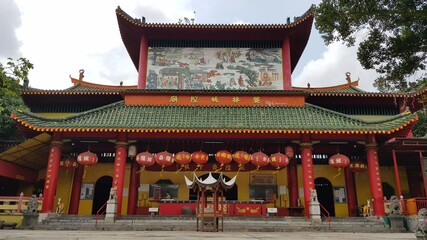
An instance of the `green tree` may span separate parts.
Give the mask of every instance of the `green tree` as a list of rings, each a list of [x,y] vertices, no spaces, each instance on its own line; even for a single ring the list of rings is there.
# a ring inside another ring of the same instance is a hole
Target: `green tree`
[[[419,71],[425,70],[427,62],[427,2],[423,0],[323,0],[317,8],[315,24],[326,44],[341,40],[349,46],[355,45],[356,37],[361,37],[362,41],[359,46],[357,56],[362,66],[366,69],[375,69],[380,75],[373,85],[381,91],[407,91],[409,79],[419,80],[415,74]]]
[[[24,87],[28,86],[28,76],[29,70],[33,68],[33,64],[30,63],[27,59],[23,58],[18,59],[16,62],[9,58],[5,66],[0,62],[0,139],[15,139],[18,133],[14,123],[10,117],[11,112],[15,111],[19,109],[27,109],[21,97],[20,92],[22,87],[19,82],[23,83]]]

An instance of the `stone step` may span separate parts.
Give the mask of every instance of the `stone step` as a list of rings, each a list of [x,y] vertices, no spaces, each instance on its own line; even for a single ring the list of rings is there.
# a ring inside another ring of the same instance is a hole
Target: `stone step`
[[[109,230],[160,231],[196,231],[196,217],[192,216],[122,216],[113,223],[105,221],[103,216],[97,222],[95,216],[88,215],[88,216],[65,215],[61,216],[53,215],[47,218],[42,224],[38,224],[36,229],[55,230]],[[224,231],[253,231],[274,232],[297,231],[325,231],[348,232],[391,232],[388,228],[383,225],[385,224],[377,219],[353,218],[331,218],[331,229],[329,229],[327,220],[320,224],[314,225],[304,217],[224,217]]]

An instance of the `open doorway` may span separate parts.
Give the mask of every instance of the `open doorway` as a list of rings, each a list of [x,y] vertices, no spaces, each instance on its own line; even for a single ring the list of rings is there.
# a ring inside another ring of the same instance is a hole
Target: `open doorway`
[[[316,188],[319,203],[329,212],[330,216],[335,216],[335,215],[333,188],[331,183],[328,179],[320,177],[315,179],[315,190]],[[322,208],[321,207],[322,214],[326,214]]]
[[[233,184],[235,185],[230,189],[224,191],[224,194],[225,200],[238,200],[238,189],[237,184]],[[189,190],[189,200],[197,200],[197,192],[190,189]],[[203,180],[204,180],[210,175],[208,174],[204,174],[204,175],[198,177]],[[218,173],[212,173],[212,176],[217,179],[218,178],[220,174]],[[224,175],[223,174],[223,178],[227,181],[229,181],[231,180],[228,176]]]
[[[100,208],[108,201],[111,187],[112,187],[112,182],[113,178],[110,176],[102,176],[96,181],[95,185],[93,201],[92,210],[92,214],[95,215]]]

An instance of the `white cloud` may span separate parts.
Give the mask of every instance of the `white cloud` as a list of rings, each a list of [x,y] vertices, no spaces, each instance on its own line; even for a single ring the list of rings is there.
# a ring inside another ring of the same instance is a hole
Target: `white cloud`
[[[340,42],[335,42],[329,45],[328,45],[326,50],[320,59],[312,60],[305,65],[301,73],[293,79],[293,86],[306,87],[308,82],[313,87],[323,87],[346,84],[345,73],[350,72],[353,81],[359,79],[359,88],[360,88],[366,91],[376,91],[376,89],[372,86],[373,82],[379,75],[373,70],[364,70],[357,59],[357,46],[351,47],[346,46]]]
[[[119,6],[133,17],[145,16],[148,22],[177,22],[182,16],[192,16],[193,11],[188,5],[188,1],[171,1],[166,4],[161,1],[150,0],[142,1],[133,0],[124,2],[116,0],[90,1],[79,0],[69,1],[40,0],[36,1],[16,0],[21,13],[22,26],[17,31],[17,37],[22,43],[20,50],[23,56],[30,60],[34,65],[34,69],[30,71],[29,79],[32,87],[47,89],[63,89],[71,86],[68,74],[77,77],[79,69],[85,69],[85,80],[96,83],[117,85],[121,80],[126,85],[137,84],[137,72],[124,47],[119,32],[115,10]]]

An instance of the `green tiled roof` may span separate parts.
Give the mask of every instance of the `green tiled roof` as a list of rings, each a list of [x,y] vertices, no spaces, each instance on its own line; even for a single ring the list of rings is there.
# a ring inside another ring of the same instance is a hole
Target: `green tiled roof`
[[[203,129],[256,130],[312,130],[375,131],[387,131],[395,129],[410,122],[417,115],[406,113],[386,118],[380,121],[366,121],[358,119],[313,105],[307,103],[302,107],[271,106],[267,107],[238,107],[226,106],[220,107],[204,106],[163,106],[141,105],[124,105],[123,100],[102,107],[65,118],[52,118],[42,117],[30,112],[16,112],[12,117],[23,125],[39,130],[57,128],[72,128],[89,129],[94,128],[135,129]]]
[[[125,91],[127,89],[120,89],[120,86],[115,89],[101,87],[91,86],[85,86],[80,84],[76,84],[68,88],[59,90],[50,90],[33,88],[29,88],[22,91],[24,94],[39,93],[52,93],[56,94],[75,93],[81,93],[94,92],[107,93],[111,94],[112,93],[117,93]]]

